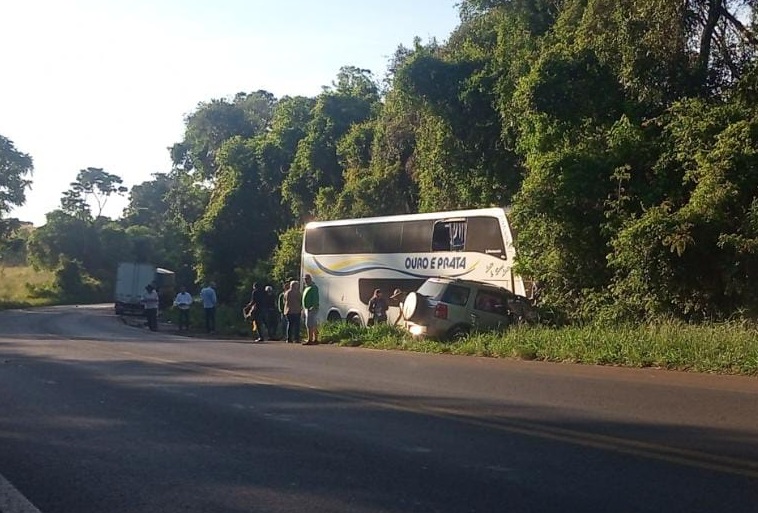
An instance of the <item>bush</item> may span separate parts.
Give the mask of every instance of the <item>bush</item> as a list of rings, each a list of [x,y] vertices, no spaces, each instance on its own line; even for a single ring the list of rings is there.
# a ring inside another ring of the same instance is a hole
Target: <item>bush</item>
[[[80,262],[63,257],[58,267],[55,271],[55,276],[53,284],[53,290],[57,291],[59,299],[64,302],[81,303],[90,303],[108,300],[100,283],[88,275],[84,270]]]

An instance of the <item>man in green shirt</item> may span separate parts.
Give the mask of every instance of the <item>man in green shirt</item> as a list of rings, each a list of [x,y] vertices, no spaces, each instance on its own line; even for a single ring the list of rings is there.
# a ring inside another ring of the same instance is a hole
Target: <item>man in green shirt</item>
[[[310,274],[304,274],[305,288],[302,297],[302,304],[305,317],[305,322],[308,333],[308,340],[302,343],[305,345],[318,344],[318,318],[317,320],[319,305],[319,291]]]

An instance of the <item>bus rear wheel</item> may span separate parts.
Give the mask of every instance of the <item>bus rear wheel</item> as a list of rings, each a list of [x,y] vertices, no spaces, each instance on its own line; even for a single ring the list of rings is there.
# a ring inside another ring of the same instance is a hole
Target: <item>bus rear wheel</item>
[[[348,323],[357,326],[362,326],[362,323],[359,315],[355,314],[349,314],[346,320],[347,322]]]
[[[330,322],[337,322],[341,320],[341,317],[338,311],[330,311],[327,316],[327,321]]]

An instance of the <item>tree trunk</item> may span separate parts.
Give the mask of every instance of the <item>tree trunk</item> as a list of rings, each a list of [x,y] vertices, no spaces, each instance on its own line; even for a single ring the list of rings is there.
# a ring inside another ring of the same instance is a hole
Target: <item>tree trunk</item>
[[[701,38],[696,73],[699,82],[698,86],[704,89],[707,85],[708,73],[709,69],[711,50],[715,30],[721,15],[724,10],[724,0],[708,0],[707,5],[707,15]]]

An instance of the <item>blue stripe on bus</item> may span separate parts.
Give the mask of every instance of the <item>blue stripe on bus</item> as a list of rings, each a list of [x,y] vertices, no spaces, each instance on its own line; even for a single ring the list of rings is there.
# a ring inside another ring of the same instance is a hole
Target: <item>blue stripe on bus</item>
[[[394,268],[382,266],[373,266],[359,267],[344,271],[336,271],[326,267],[315,258],[312,259],[316,265],[323,273],[334,276],[349,276],[372,270],[385,270],[392,271],[413,277],[422,278],[427,278],[435,275],[425,274],[419,274]],[[467,274],[474,270],[473,268],[462,272],[454,274],[446,273],[445,276],[450,277],[459,277]]]

